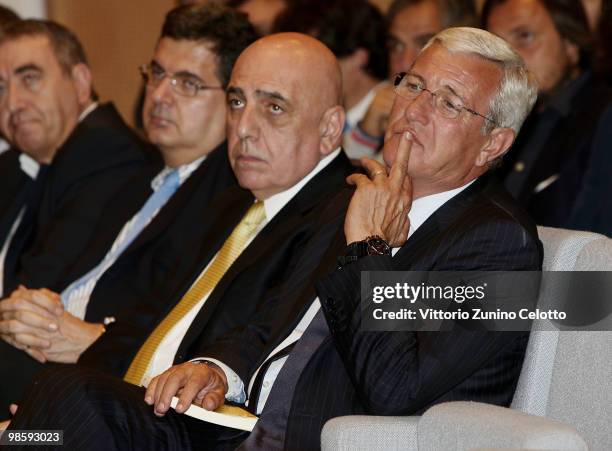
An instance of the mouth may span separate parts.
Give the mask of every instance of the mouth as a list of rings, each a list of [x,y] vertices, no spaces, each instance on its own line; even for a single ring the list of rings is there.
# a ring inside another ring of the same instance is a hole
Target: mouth
[[[243,167],[246,167],[260,165],[265,163],[265,160],[252,155],[239,154],[235,159],[236,165]]]
[[[398,139],[401,139],[403,135],[407,132],[411,134],[413,142],[420,147],[424,147],[423,146],[417,135],[413,129],[408,127],[399,127],[391,129],[392,137],[396,137],[396,135]]]
[[[153,114],[149,114],[149,119],[150,125],[157,127],[166,127],[173,124],[173,122],[169,119],[163,116]]]
[[[22,131],[30,126],[34,125],[39,121],[37,121],[33,119],[20,119],[18,120],[12,120],[10,123],[10,127],[14,134]]]

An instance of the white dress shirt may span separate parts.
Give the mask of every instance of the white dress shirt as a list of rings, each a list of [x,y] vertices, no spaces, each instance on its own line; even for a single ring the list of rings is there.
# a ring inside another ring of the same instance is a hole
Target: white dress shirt
[[[12,240],[19,226],[25,211],[25,206],[21,208],[21,209],[11,228],[3,245],[0,251],[0,295],[6,296],[10,293],[3,293],[4,267],[6,256]],[[25,174],[33,180],[35,180],[39,172],[40,166],[35,160],[25,153],[21,153],[19,157],[20,168]]]
[[[84,109],[79,116],[78,121],[79,122],[80,122],[87,116],[92,112],[99,106],[98,102],[92,102],[89,106]]]
[[[1,138],[0,139],[0,154],[4,153],[5,152],[10,149],[10,144],[6,141]]]
[[[71,290],[66,299],[66,292],[71,288],[71,284],[68,284],[68,288],[62,293],[62,299],[67,311],[78,318],[83,319],[91,296],[99,280],[104,274],[116,261],[123,254],[114,252],[121,247],[125,241],[126,237],[130,236],[130,231],[139,218],[141,211],[139,211],[122,227],[111,247],[105,256],[99,264],[103,262],[104,266],[103,270],[99,272],[99,277],[93,277],[78,289]],[[185,164],[177,168],[171,168],[167,166],[151,181],[151,187],[154,193],[160,188],[163,181],[168,173],[174,170],[178,170],[179,180],[179,186],[183,184],[196,169],[201,165],[205,158],[204,156],[192,162]],[[162,204],[144,223],[143,230],[157,215],[163,206]]]
[[[210,295],[210,292],[205,294],[201,300],[168,332],[157,348],[142,379],[144,386],[148,386],[149,380],[171,367],[176,353],[188,329]],[[274,195],[267,199],[263,200],[266,217],[262,222],[247,244],[246,247],[286,204],[318,173],[331,163],[339,154],[341,150],[337,149],[322,159],[312,171],[299,182],[287,190]],[[203,357],[192,360],[209,360],[226,367],[221,362]],[[200,274],[204,274],[216,256],[216,254]],[[238,394],[244,390],[239,386],[235,389]],[[241,380],[236,376],[234,383]]]
[[[427,196],[414,200],[408,216],[410,220],[408,239],[436,210],[473,183],[472,181],[460,187],[452,190]],[[318,296],[313,302],[294,330],[288,335],[286,339],[269,354],[264,363],[278,352],[298,340],[306,329],[320,308],[320,301]],[[262,412],[274,383],[288,356],[285,356],[270,364],[264,376],[260,392],[256,411],[258,415]],[[238,396],[234,394],[240,389],[244,390],[244,385],[236,373],[225,365],[221,366],[228,377],[228,393],[226,397],[229,401],[244,402],[246,395],[243,390]],[[261,367],[261,365],[251,378],[248,388],[250,394],[254,382]],[[394,256],[400,248],[392,248],[392,256]]]

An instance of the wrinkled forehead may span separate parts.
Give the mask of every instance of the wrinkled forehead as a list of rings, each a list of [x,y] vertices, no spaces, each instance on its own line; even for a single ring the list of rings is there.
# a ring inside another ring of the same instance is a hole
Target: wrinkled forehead
[[[278,92],[288,99],[296,103],[303,102],[309,93],[317,89],[318,75],[315,70],[309,70],[302,57],[296,52],[286,56],[283,48],[273,48],[269,50],[246,52],[238,59],[232,72],[230,87],[240,88],[247,95],[260,91]]]
[[[412,67],[411,72],[423,78],[428,88],[433,90],[445,89],[457,94],[467,102],[474,105],[484,100],[486,104],[489,98],[497,91],[502,75],[502,70],[497,64],[473,53],[450,51],[438,43],[434,43],[419,54]]]
[[[43,35],[27,35],[8,39],[0,43],[0,65],[3,65],[5,69],[14,69],[25,64],[30,64],[39,66],[44,69],[54,67],[59,67],[59,63],[48,38]]]

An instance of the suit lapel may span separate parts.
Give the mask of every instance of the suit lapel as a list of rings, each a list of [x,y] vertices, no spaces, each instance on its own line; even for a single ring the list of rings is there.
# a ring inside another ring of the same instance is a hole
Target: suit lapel
[[[413,234],[396,254],[393,260],[394,266],[405,268],[417,265],[419,270],[427,270],[429,265],[428,261],[433,261],[436,257],[436,248],[441,236],[462,214],[467,207],[473,204],[474,197],[480,194],[490,182],[490,178],[485,174],[437,209]]]

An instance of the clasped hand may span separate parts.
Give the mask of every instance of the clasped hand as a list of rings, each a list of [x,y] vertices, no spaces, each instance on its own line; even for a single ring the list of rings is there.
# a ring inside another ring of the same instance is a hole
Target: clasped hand
[[[0,337],[13,346],[26,352],[33,358],[42,363],[49,361],[68,363],[75,363],[82,352],[88,348],[104,331],[104,327],[100,324],[86,322],[65,311],[59,295],[47,289],[33,290],[21,286],[8,297],[0,302]]]

